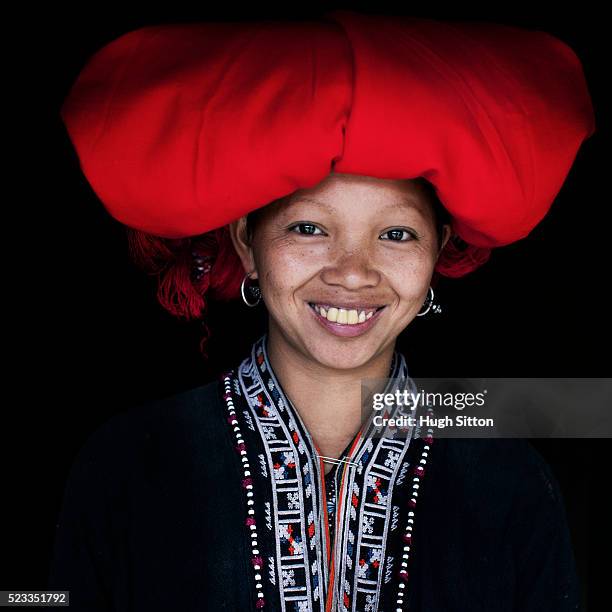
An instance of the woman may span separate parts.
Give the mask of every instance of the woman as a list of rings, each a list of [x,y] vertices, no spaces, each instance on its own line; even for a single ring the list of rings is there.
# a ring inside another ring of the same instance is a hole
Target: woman
[[[60,518],[50,585],[71,591],[71,607],[84,610],[350,610],[355,611],[578,610],[579,590],[561,496],[549,468],[524,440],[435,439],[431,427],[379,431],[362,411],[361,382],[381,378],[385,391],[412,388],[405,357],[395,350],[396,337],[420,315],[437,316],[433,287],[436,273],[459,276],[485,262],[492,248],[522,238],[547,213],[581,142],[595,131],[592,110],[579,60],[567,46],[547,34],[491,24],[458,24],[336,11],[315,22],[174,25],[144,28],[120,37],[96,54],[82,72],[61,112],[87,177],[111,215],[129,227],[134,256],[160,275],[160,301],[175,314],[188,317],[205,313],[206,299],[240,296],[248,306],[266,304],[269,330],[217,380],[116,416],[91,436],[73,465]]]

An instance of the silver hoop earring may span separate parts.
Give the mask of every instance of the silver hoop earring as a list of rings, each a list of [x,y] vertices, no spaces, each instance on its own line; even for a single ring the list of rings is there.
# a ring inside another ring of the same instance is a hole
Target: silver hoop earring
[[[247,273],[244,277],[241,284],[241,293],[242,299],[245,304],[250,307],[255,307],[260,303],[261,299],[261,288],[257,285],[252,285],[248,287],[248,289],[252,296],[256,298],[256,301],[253,303],[249,302],[245,294],[245,284],[248,277],[250,280],[250,273]]]
[[[426,314],[431,310],[438,315],[442,310],[440,305],[434,303],[434,292],[432,287],[430,285],[428,292],[428,296],[423,305],[425,309],[420,311],[416,316],[422,316]]]

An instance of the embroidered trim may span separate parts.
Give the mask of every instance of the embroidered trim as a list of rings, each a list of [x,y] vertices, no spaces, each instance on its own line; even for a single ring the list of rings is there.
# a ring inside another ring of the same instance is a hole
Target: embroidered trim
[[[269,475],[267,479],[267,495],[271,497],[272,517],[276,535],[276,562],[281,610],[316,610],[310,606],[310,602],[320,602],[324,597],[321,575],[327,572],[319,513],[319,483],[313,486],[312,477],[316,473],[315,454],[309,453],[303,441],[305,435],[293,413],[288,410],[286,399],[279,391],[264,353],[262,337],[253,347],[251,357],[244,360],[238,370],[238,379],[265,452]]]

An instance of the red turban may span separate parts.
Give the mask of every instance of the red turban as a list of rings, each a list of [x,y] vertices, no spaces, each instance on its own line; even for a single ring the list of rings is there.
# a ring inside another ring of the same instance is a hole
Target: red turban
[[[394,179],[424,177],[430,181],[453,219],[453,230],[469,244],[486,248],[504,245],[526,236],[545,215],[562,186],[582,142],[595,131],[594,114],[581,63],[569,45],[547,33],[491,23],[445,22],[422,18],[366,15],[339,9],[318,20],[303,22],[217,22],[144,27],[118,37],[92,56],[80,74],[60,111],[87,179],[111,215],[132,228],[166,238],[194,236],[222,226],[297,189],[314,186],[332,171]]]

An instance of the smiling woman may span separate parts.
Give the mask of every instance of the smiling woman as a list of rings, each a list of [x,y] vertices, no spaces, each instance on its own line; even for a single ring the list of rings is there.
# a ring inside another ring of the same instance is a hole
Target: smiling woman
[[[121,36],[95,54],[81,72],[61,110],[87,179],[109,212],[126,227],[134,261],[159,277],[158,300],[175,316],[205,320],[208,300],[242,299],[246,306],[266,308],[267,330],[229,370],[193,389],[134,408],[108,421],[83,445],[69,476],[57,533],[49,586],[69,590],[72,610],[245,610],[342,612],[576,611],[580,593],[561,494],[547,464],[524,440],[434,438],[431,426],[380,430],[362,408],[362,380],[379,379],[384,395],[415,388],[404,356],[396,348],[397,337],[419,316],[441,312],[433,302],[436,276],[462,276],[487,261],[492,249],[525,237],[548,211],[582,142],[595,131],[593,111],[579,60],[568,46],[550,35],[497,24],[457,23],[336,11],[309,22],[208,23],[149,26]],[[401,407],[393,403],[384,416],[401,422]],[[424,423],[436,422],[430,407]]]

